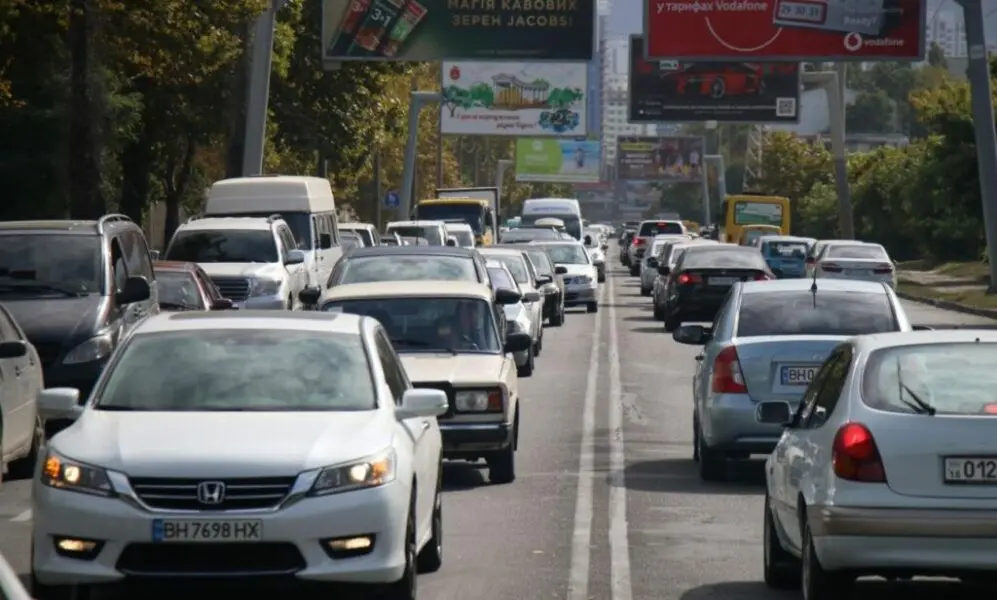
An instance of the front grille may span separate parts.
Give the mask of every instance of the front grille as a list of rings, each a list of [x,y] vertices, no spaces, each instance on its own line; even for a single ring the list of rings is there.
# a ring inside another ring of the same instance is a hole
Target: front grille
[[[62,343],[33,343],[34,346],[38,354],[43,366],[49,366],[54,365],[62,354]]]
[[[236,302],[242,302],[248,298],[250,283],[248,279],[239,277],[212,277],[211,279],[219,290],[222,296]]]
[[[116,564],[116,568],[127,575],[165,576],[200,575],[219,575],[226,576],[249,575],[282,575],[296,572],[306,567],[306,562],[295,544],[283,542],[255,542],[248,543],[133,543],[125,547]]]
[[[441,419],[453,417],[455,412],[455,391],[452,385],[448,382],[413,382],[413,387],[420,388],[436,389],[446,393],[448,401],[448,409],[446,413],[438,418]]]
[[[295,481],[296,477],[273,477],[269,478],[207,479],[149,478],[131,478],[130,482],[137,496],[148,506],[157,509],[174,510],[222,511],[233,510],[264,509],[276,507],[288,494]],[[216,504],[204,504],[198,500],[198,484],[209,481],[225,484],[221,502]]]

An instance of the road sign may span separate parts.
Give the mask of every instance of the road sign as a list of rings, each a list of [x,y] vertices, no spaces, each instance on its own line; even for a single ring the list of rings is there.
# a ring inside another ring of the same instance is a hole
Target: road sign
[[[388,191],[384,199],[384,207],[392,209],[400,207],[400,198],[397,191]]]

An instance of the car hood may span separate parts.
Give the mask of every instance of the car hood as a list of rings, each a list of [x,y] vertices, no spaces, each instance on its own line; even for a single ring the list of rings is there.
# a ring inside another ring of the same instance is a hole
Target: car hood
[[[499,380],[504,362],[503,356],[499,354],[460,354],[456,355],[429,353],[408,353],[401,355],[401,360],[409,377],[412,382],[448,382],[456,385],[469,384],[493,383]]]
[[[301,471],[349,461],[375,453],[391,444],[391,416],[381,411],[337,412],[120,412],[87,410],[75,424],[52,439],[51,446],[65,457],[135,476],[148,477],[266,477],[291,476]]]
[[[564,276],[566,277],[585,276],[594,276],[594,268],[592,265],[572,264],[557,264],[566,268],[567,272]]]
[[[279,278],[280,267],[276,264],[266,263],[198,263],[208,275],[210,277],[252,277]]]
[[[49,343],[70,344],[76,341],[90,337],[102,328],[107,298],[99,295],[90,295],[78,298],[34,299],[3,299],[3,304],[15,318],[32,343]]]

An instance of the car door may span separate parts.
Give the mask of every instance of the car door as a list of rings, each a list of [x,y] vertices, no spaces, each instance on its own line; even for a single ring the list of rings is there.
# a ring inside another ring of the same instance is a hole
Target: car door
[[[36,415],[35,397],[39,389],[35,369],[39,361],[32,347],[26,356],[0,360],[0,371],[2,371],[2,389],[0,399],[4,404],[3,439],[5,452],[17,448],[21,448],[31,443]],[[0,309],[0,341],[26,341],[23,337],[5,309]]]
[[[402,424],[408,432],[412,442],[413,454],[413,468],[419,483],[416,511],[419,522],[419,530],[423,531],[431,522],[438,472],[440,465],[442,444],[440,431],[436,419],[432,417],[418,417],[401,420]],[[375,344],[385,378],[396,406],[400,406],[404,392],[411,387],[403,367],[383,330],[379,329],[375,335]]]

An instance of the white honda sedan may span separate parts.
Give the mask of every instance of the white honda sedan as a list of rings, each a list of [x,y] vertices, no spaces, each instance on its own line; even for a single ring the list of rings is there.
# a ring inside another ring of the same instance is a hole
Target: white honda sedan
[[[87,591],[103,584],[170,578],[288,576],[313,583],[369,585],[393,598],[414,598],[417,571],[436,571],[442,562],[441,435],[435,418],[447,410],[447,398],[441,390],[413,389],[391,344],[377,320],[347,314],[242,311],[230,313],[172,313],[151,317],[114,353],[87,404],[77,407],[78,391],[61,387],[42,392],[39,407],[47,418],[75,418],[74,425],[52,438],[34,482],[33,579],[38,600]]]

